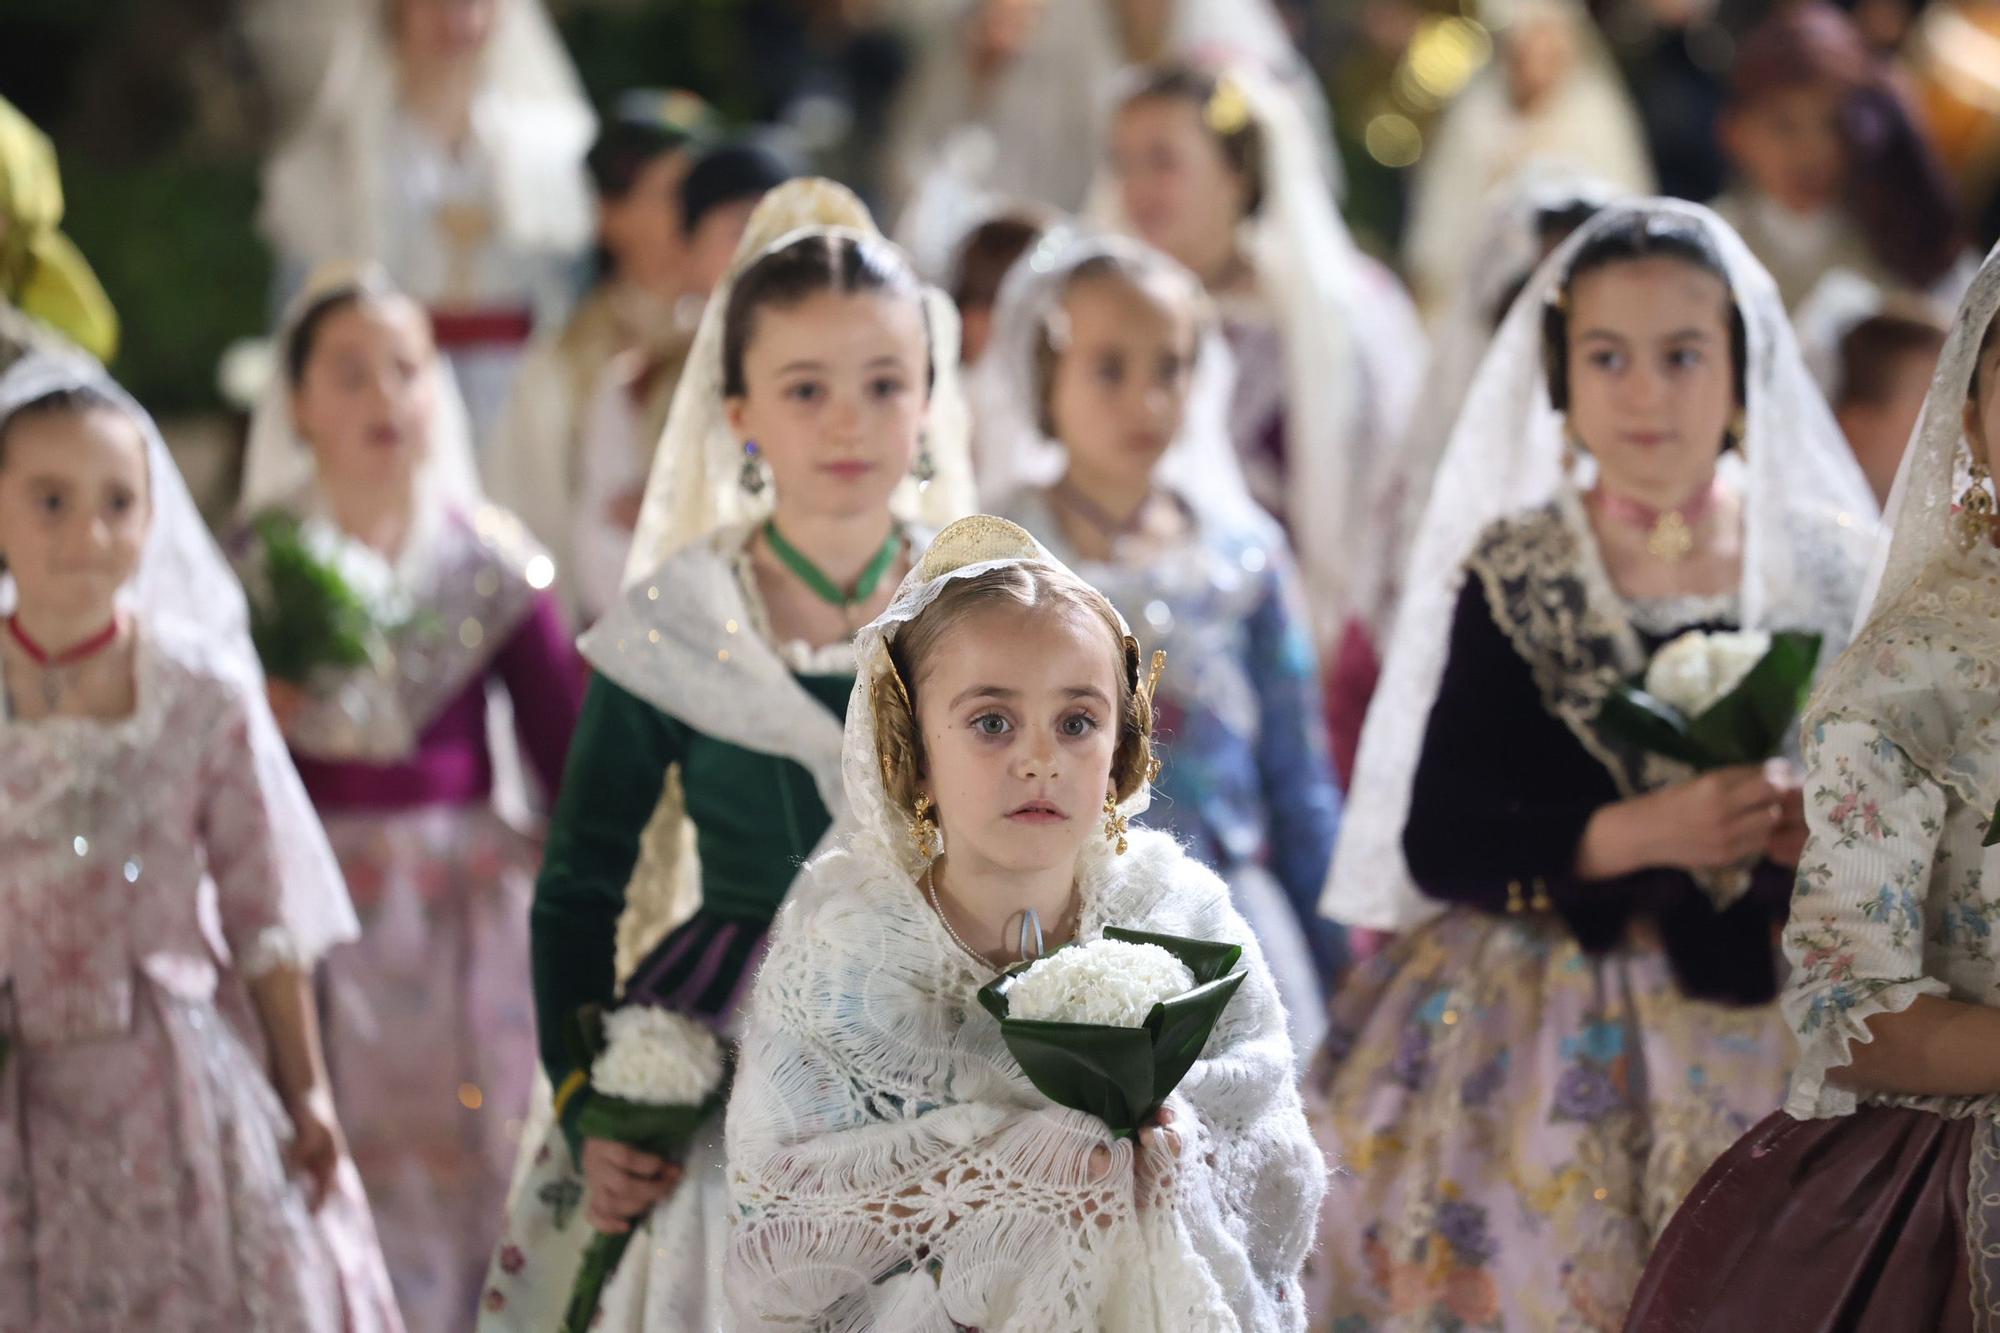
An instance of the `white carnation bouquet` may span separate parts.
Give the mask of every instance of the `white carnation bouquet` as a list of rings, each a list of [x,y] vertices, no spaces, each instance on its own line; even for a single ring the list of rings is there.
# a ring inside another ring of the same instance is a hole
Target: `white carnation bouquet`
[[[1005,1042],[1031,1082],[1054,1102],[1099,1116],[1118,1137],[1132,1137],[1185,1077],[1246,974],[1239,967],[1241,946],[1112,928],[1101,939],[1067,945],[1038,960],[1013,967],[980,991],[979,1002],[1000,1021]]]
[[[1803,705],[1819,656],[1822,641],[1817,634],[1690,631],[1661,646],[1641,678],[1616,686],[1600,711],[1597,722],[1605,731],[1645,751],[1659,754],[1702,770],[1758,764],[1777,756]]]
[[[712,1029],[682,1014],[654,1006],[628,1005],[605,1014],[591,1008],[579,1015],[573,1037],[589,1073],[588,1088],[576,1122],[580,1137],[610,1140],[671,1161],[682,1157],[702,1121],[720,1104],[729,1071],[728,1055]],[[585,1251],[561,1327],[562,1333],[583,1333],[594,1321],[603,1290],[614,1275],[635,1231],[618,1234],[596,1234]]]
[[[417,620],[414,604],[386,558],[321,519],[301,520],[277,509],[259,515],[252,525],[260,544],[258,563],[246,579],[253,641],[268,677],[306,687],[321,670],[348,670],[381,664],[388,651],[389,637]]]

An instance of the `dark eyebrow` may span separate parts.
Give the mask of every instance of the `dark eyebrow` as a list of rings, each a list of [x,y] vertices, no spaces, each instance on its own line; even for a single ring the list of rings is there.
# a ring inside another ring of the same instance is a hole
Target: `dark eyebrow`
[[[1675,331],[1665,336],[1662,341],[1674,342],[1689,341],[1709,341],[1713,335],[1707,330],[1690,327]]]
[[[1609,330],[1601,329],[1587,329],[1582,331],[1577,335],[1580,340],[1596,339],[1622,343],[1626,340],[1623,336]]]
[[[975,685],[963,691],[953,699],[950,707],[954,709],[971,700],[978,698],[1013,699],[1018,697],[1020,692],[995,685]]]
[[[1108,698],[1101,690],[1094,686],[1078,686],[1067,689],[1064,693],[1067,698],[1076,699],[1093,699],[1108,706],[1110,702]]]

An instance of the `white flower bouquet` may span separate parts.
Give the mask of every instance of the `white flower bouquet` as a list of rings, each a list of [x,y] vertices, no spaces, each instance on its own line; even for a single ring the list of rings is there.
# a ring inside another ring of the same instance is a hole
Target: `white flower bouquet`
[[[1817,634],[1690,631],[1665,644],[1656,654],[1641,678],[1618,685],[1599,711],[1598,724],[1611,734],[1643,750],[1677,760],[1702,771],[1731,766],[1757,764],[1776,756],[1804,703],[1820,653],[1821,639]]]
[[[635,1004],[603,1014],[591,1009],[578,1016],[576,1036],[590,1071],[586,1099],[576,1117],[580,1137],[611,1140],[668,1160],[680,1159],[701,1123],[720,1102],[728,1073],[727,1053],[713,1031],[698,1021],[663,1008]],[[562,1333],[583,1333],[595,1318],[603,1290],[614,1274],[636,1231],[593,1236],[584,1254],[561,1326]]]
[[[1131,1137],[1149,1119],[1192,1067],[1225,1008],[1247,974],[1239,968],[1241,946],[1112,928],[1101,939],[1067,945],[1038,960],[1013,967],[980,991],[979,1002],[999,1021],[1007,1046],[1033,1085],[1055,1103],[1097,1115],[1120,1137]]]

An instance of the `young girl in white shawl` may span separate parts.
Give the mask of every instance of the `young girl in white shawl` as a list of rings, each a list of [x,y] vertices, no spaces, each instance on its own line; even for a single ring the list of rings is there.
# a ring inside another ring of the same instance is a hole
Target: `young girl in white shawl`
[[[590,242],[593,208],[582,165],[596,121],[540,0],[353,0],[337,33],[315,106],[267,165],[261,227],[279,256],[281,287],[288,293],[319,265],[358,260],[377,261],[430,312],[439,348],[450,358],[471,415],[474,443],[483,450],[494,439],[517,364],[534,329],[559,319],[573,295],[573,268]]]
[[[359,933],[339,871],[266,708],[242,592],[203,524],[150,418],[92,362],[36,352],[0,376],[0,755],[0,1271],[0,1328],[50,1333],[121,1329],[271,1333],[401,1333],[372,1225],[335,1111],[311,994],[316,964],[328,948]]]
[[[857,644],[859,672],[847,715],[842,765],[857,830],[814,864],[777,924],[752,997],[727,1124],[731,1190],[738,1212],[729,1255],[730,1296],[741,1327],[840,1330],[1278,1330],[1304,1327],[1297,1273],[1309,1244],[1324,1174],[1297,1100],[1282,1008],[1260,950],[1221,882],[1163,834],[1126,828],[1149,801],[1151,696],[1137,644],[1109,604],[1010,522],[981,516],[948,527]],[[1031,1087],[974,994],[1024,953],[1099,936],[1109,924],[1241,944],[1248,975],[1191,1072],[1136,1141],[1114,1139],[1102,1121],[1052,1104]]]

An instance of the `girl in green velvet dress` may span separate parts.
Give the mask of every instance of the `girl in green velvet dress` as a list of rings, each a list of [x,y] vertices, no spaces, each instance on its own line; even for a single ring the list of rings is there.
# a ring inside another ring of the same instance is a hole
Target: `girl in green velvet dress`
[[[533,914],[535,984],[543,1061],[554,1091],[554,1121],[518,1176],[506,1231],[491,1270],[481,1328],[546,1331],[556,1326],[591,1234],[647,1227],[602,1297],[600,1330],[715,1329],[722,1314],[720,1275],[729,1222],[719,1113],[679,1163],[573,1133],[577,1115],[592,1093],[564,1038],[573,1014],[588,1004],[649,1003],[697,1016],[729,1035],[771,920],[803,864],[847,819],[840,770],[842,723],[855,672],[851,636],[885,607],[931,529],[971,508],[964,412],[955,381],[957,320],[940,294],[926,291],[851,194],[826,181],[781,186],[758,208],[729,279],[706,311],[660,447],[628,570],[627,596],[581,642],[595,671],[550,834]]]

